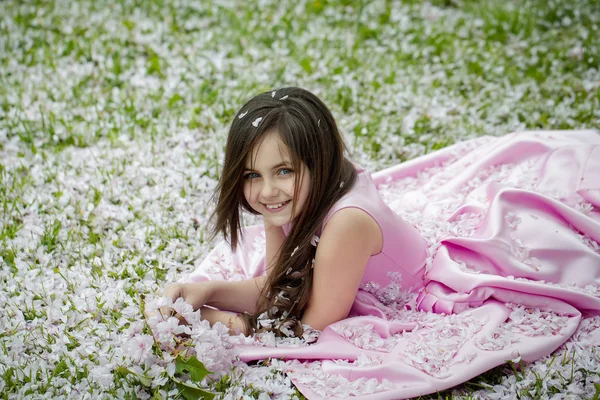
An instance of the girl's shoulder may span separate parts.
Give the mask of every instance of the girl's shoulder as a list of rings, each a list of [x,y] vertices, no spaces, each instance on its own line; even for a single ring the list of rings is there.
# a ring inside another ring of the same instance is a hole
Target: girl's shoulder
[[[322,226],[322,232],[334,232],[333,236],[341,240],[351,239],[352,235],[358,235],[363,238],[368,238],[369,243],[364,243],[375,250],[371,254],[376,254],[381,250],[383,241],[382,236],[382,232],[378,219],[380,216],[377,207],[386,207],[383,203],[368,171],[357,166],[357,177],[351,190],[335,203],[326,216]]]
[[[361,210],[377,222],[380,217],[381,212],[385,212],[388,208],[382,200],[370,174],[367,170],[359,166],[356,166],[357,174],[355,181],[352,188],[331,207],[323,221],[323,228],[328,224],[330,219],[337,213],[343,210],[352,208]]]
[[[357,240],[365,247],[369,249],[370,255],[375,255],[382,251],[383,243],[383,234],[379,225],[370,214],[359,208],[353,207],[349,207],[339,210],[333,215],[323,229],[322,239],[327,240],[334,240],[340,243],[344,247],[347,242],[353,242]]]

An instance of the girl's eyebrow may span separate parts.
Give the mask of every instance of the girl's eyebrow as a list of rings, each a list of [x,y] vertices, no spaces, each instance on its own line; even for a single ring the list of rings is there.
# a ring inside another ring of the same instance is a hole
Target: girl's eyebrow
[[[271,170],[276,169],[282,167],[286,167],[290,165],[292,163],[288,161],[284,161],[275,165],[270,168]],[[244,171],[254,171],[252,170],[254,169],[245,167]]]
[[[272,167],[271,169],[276,169],[282,167],[286,167],[291,164],[290,163],[289,161],[284,161]]]

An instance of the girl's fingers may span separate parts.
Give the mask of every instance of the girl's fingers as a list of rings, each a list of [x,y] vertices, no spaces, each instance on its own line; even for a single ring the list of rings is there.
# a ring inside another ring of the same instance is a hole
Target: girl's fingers
[[[178,298],[183,297],[185,301],[183,288],[181,284],[173,284],[175,285],[168,286],[163,293],[163,297],[169,298],[174,303]],[[173,315],[173,309],[170,307],[160,307],[159,312],[163,319],[166,319]]]
[[[161,315],[163,319],[167,319],[173,315],[174,311],[172,308],[168,307],[163,307],[159,309],[160,315]]]
[[[178,298],[183,297],[184,297],[184,301],[185,300],[183,288],[181,284],[175,284],[168,287],[167,288],[164,293],[163,296],[171,299],[171,301],[175,302]]]

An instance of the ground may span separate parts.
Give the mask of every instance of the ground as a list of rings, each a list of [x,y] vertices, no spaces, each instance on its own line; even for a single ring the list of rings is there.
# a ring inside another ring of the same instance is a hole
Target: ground
[[[148,329],[141,323],[141,301],[193,268],[213,244],[208,227],[212,192],[219,175],[227,126],[236,110],[254,93],[287,85],[302,86],[315,92],[330,106],[356,160],[374,171],[472,137],[529,129],[598,128],[600,119],[600,4],[594,0],[553,0],[309,1],[281,2],[273,0],[196,2],[183,0],[23,1],[0,1],[0,305],[0,398],[175,397],[178,392],[164,369],[144,372],[155,382],[147,385],[117,368],[131,362],[125,338]],[[450,398],[508,396],[541,398],[560,392],[575,398],[600,379],[599,368],[566,350],[537,364],[547,375],[535,377],[500,367],[443,396]],[[237,380],[234,373],[211,386],[212,391],[234,394]],[[282,398],[294,395],[288,380],[274,372]]]

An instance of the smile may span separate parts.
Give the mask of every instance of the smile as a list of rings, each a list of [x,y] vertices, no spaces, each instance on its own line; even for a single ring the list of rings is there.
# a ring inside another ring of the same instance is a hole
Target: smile
[[[275,212],[280,210],[287,205],[290,201],[289,199],[288,201],[272,204],[263,204],[267,210],[271,212]]]

